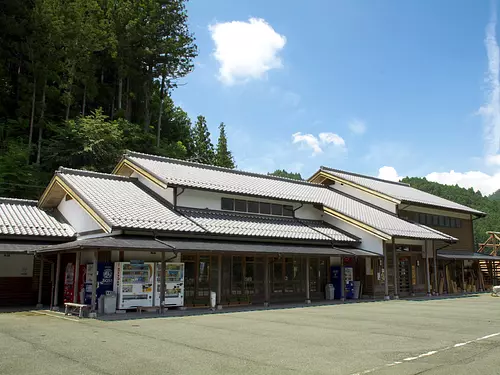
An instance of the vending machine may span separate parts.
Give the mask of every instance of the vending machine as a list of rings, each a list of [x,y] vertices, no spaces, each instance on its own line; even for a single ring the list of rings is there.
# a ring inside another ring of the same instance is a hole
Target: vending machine
[[[184,306],[184,263],[166,263],[166,269],[165,276],[166,280],[165,299],[164,306]],[[161,263],[156,263],[155,274],[155,306],[160,306],[161,272]]]
[[[63,298],[64,302],[73,302],[74,284],[76,278],[75,271],[75,265],[72,263],[68,263],[66,266],[64,280],[64,289]],[[84,287],[86,267],[85,265],[80,265],[79,284],[77,290],[77,297],[76,301],[79,303],[83,303],[80,294]]]
[[[129,262],[115,262],[114,283],[115,287],[114,289],[117,294],[117,309],[127,309],[137,307],[149,307],[153,305],[154,263],[148,263],[140,261],[133,261]]]
[[[354,296],[354,275],[352,267],[344,267],[344,280],[342,283],[341,276],[341,266],[331,266],[331,282],[334,286],[334,299],[341,299],[341,292],[344,287],[344,295],[346,299],[352,299]]]
[[[96,299],[97,307],[99,307],[99,300],[100,296],[106,294],[106,291],[113,291],[114,281],[113,275],[114,273],[114,264],[110,262],[98,262],[97,265],[97,278]],[[90,305],[92,297],[92,280],[94,271],[92,263],[86,265],[85,280],[84,303]]]

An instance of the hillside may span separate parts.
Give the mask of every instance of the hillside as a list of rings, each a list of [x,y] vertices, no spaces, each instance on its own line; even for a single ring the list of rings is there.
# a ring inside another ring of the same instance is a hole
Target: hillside
[[[488,216],[474,221],[474,229],[475,243],[484,242],[487,238],[486,231],[500,231],[500,201],[495,193],[491,196],[483,196],[479,191],[475,192],[472,188],[468,189],[462,188],[456,185],[455,186],[445,185],[429,181],[424,178],[411,177],[406,177],[401,181],[409,184],[415,188],[467,206],[485,212]]]

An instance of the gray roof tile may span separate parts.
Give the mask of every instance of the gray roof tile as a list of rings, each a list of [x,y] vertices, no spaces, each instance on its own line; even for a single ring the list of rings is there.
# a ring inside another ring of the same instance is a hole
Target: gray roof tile
[[[369,225],[387,235],[423,239],[456,240],[450,236],[401,219],[393,214],[374,207],[367,203],[333,190],[323,185],[252,173],[211,166],[133,152],[127,152],[125,158],[169,185],[204,189],[274,199],[321,204],[335,211],[358,221]]]
[[[295,218],[267,216],[252,214],[231,212],[200,209],[182,208],[178,210],[212,234],[236,235],[254,237],[264,237],[285,239],[306,240],[310,240],[344,242],[357,242],[358,239],[339,230],[321,221],[309,220],[299,220]]]
[[[135,179],[106,174],[84,171],[80,171],[64,168],[60,168],[57,174],[91,207],[112,227],[119,228],[128,228],[165,231],[201,232],[204,230],[167,206],[166,202],[161,202],[141,187]]]
[[[404,202],[422,204],[473,213],[473,214],[484,215],[484,213],[466,206],[454,202],[428,193],[414,188],[407,184],[403,183],[384,180],[377,178],[333,169],[326,167],[321,167],[325,172],[378,192],[397,199]]]
[[[0,198],[0,235],[48,237],[73,237],[75,233],[74,229],[69,225],[65,223],[61,223],[47,212],[37,207],[37,201],[19,199],[5,198]]]

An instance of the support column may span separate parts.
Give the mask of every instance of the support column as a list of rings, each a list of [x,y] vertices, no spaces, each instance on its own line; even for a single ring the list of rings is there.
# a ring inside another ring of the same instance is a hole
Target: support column
[[[490,278],[492,286],[494,285],[493,280],[493,261],[489,261],[489,268]]]
[[[425,256],[426,276],[426,280],[427,292],[427,296],[431,296],[430,274],[429,263],[429,249],[428,242],[426,239],[425,244]]]
[[[91,311],[94,312],[96,311],[96,306],[97,296],[96,292],[97,286],[97,265],[98,253],[97,251],[93,251],[93,267],[92,282],[92,286],[91,307]]]
[[[44,259],[43,255],[41,256],[40,265],[39,283],[38,288],[38,298],[36,308],[41,308],[43,307],[42,302],[42,289],[43,283],[44,263]]]
[[[465,260],[462,260],[461,265],[462,282],[462,291],[465,295],[466,292],[465,281],[465,275],[464,266]]]
[[[264,292],[265,296],[264,307],[268,307],[270,302],[269,283],[269,257],[267,254],[264,258]]]
[[[73,292],[73,303],[77,303],[78,299],[79,285],[79,281],[80,271],[79,273],[80,266],[81,252],[79,251],[75,253],[75,268]]]
[[[438,277],[437,272],[438,274],[437,263],[437,249],[435,249],[434,242],[433,240],[431,243],[433,252],[433,256],[434,272],[434,293],[435,295],[439,295],[438,281]]]
[[[306,262],[305,266],[306,268],[305,273],[306,283],[305,288],[306,294],[306,298],[305,303],[307,304],[311,304],[310,293],[310,261],[309,256],[306,256]]]
[[[394,295],[394,299],[399,299],[399,268],[398,266],[395,240],[393,236],[392,241],[393,261],[393,277]]]
[[[165,257],[165,253],[163,250],[161,253],[161,257],[160,278],[160,313],[163,314],[164,312],[165,299],[166,281],[166,268]]]
[[[341,290],[341,301],[345,301],[345,278],[344,261],[344,257],[342,256],[340,257],[341,263],[340,284]]]
[[[385,295],[384,296],[384,300],[388,300],[390,299],[389,294],[388,272],[388,258],[387,249],[385,241],[383,241],[384,264],[384,291]]]
[[[222,309],[221,301],[222,293],[222,254],[219,254],[218,259],[218,274],[217,293],[217,309]]]
[[[59,291],[60,272],[61,264],[61,253],[57,253],[56,268],[55,282],[54,291],[53,310],[58,311],[59,309],[59,299],[58,301]]]

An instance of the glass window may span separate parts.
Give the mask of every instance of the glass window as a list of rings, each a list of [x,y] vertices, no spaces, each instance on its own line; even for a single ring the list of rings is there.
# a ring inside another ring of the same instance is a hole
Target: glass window
[[[228,198],[221,198],[221,209],[224,210],[228,210],[233,211],[234,209],[234,199]]]
[[[248,212],[253,213],[259,213],[259,202],[251,201],[249,201],[247,202]]]
[[[244,200],[235,199],[235,203],[234,208],[235,206],[235,211],[242,212],[246,212],[247,210],[247,202]]]
[[[434,226],[438,226],[439,224],[439,217],[437,215],[433,215],[432,218],[432,225]]]
[[[424,224],[425,226],[426,222],[426,214],[420,213],[419,216],[419,223]]]
[[[287,216],[292,217],[293,215],[293,206],[289,205],[284,205],[283,208],[283,216]]]
[[[445,217],[443,216],[439,216],[439,226],[445,226]]]
[[[260,205],[260,213],[263,214],[271,214],[271,205],[269,203],[265,203],[261,202]]]
[[[450,219],[449,217],[445,217],[445,227],[449,227],[450,225]]]
[[[450,218],[450,227],[454,228],[456,227],[455,218]]]
[[[231,294],[236,295],[242,294],[243,280],[242,257],[237,256],[233,256],[232,261]]]
[[[271,211],[272,215],[276,215],[281,216],[283,215],[283,206],[278,204],[272,204],[271,207]]]
[[[461,219],[456,219],[456,226],[457,228],[461,228],[462,224],[461,226]]]
[[[431,226],[433,225],[433,220],[432,215],[428,215],[430,214],[426,215],[426,225]]]
[[[283,264],[281,259],[277,259],[277,257],[274,261],[273,266],[273,281],[280,282],[283,280],[282,269],[283,271]]]

